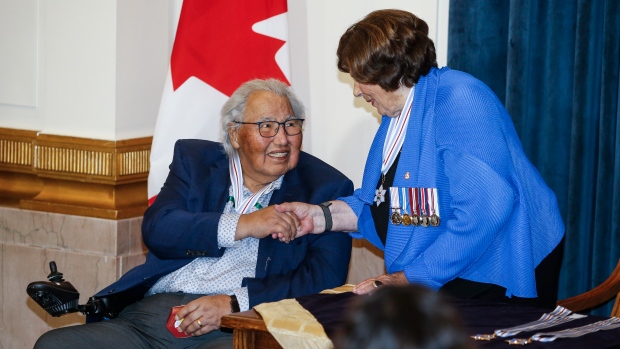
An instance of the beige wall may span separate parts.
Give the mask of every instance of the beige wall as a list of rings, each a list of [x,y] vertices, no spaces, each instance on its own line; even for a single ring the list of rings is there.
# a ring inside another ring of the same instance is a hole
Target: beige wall
[[[135,0],[113,1],[89,0],[2,0],[0,6],[0,32],[0,123],[0,127],[34,130],[49,134],[108,140],[119,140],[151,136],[168,63],[171,4],[169,0]]]

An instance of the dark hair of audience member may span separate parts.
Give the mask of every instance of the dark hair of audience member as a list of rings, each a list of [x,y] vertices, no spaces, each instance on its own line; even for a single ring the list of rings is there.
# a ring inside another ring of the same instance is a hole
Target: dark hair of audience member
[[[361,349],[368,348],[379,349],[383,348],[398,349],[469,349],[474,347],[472,341],[464,331],[457,310],[442,296],[436,292],[425,287],[416,285],[400,286],[386,286],[379,286],[370,296],[360,296],[352,305],[343,324],[335,336],[334,341],[334,349]]]

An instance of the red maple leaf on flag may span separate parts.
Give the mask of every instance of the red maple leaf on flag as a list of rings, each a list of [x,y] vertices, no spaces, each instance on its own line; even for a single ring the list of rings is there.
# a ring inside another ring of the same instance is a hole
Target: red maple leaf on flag
[[[255,78],[275,78],[290,84],[275,60],[276,53],[285,43],[284,41],[253,32],[251,27],[256,23],[286,12],[287,8],[286,0],[268,0],[258,1],[236,0],[184,0],[171,57],[171,72],[174,91],[193,75],[229,97],[242,83]]]

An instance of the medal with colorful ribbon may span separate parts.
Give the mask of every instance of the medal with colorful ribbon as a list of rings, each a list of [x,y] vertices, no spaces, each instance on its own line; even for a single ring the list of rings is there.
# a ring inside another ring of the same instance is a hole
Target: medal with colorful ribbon
[[[431,226],[436,227],[440,225],[439,209],[438,205],[437,194],[437,189],[435,188],[430,188],[428,189],[430,196],[429,206],[430,212],[430,222]]]
[[[399,188],[397,187],[391,187],[389,188],[390,192],[390,206],[392,210],[392,212],[390,218],[392,224],[397,225],[401,224],[402,222],[402,217],[400,213],[400,202]]]
[[[424,227],[428,227],[429,223],[429,217],[427,214],[427,207],[426,192],[425,188],[419,188],[418,192],[419,192],[420,196],[419,198],[420,202],[420,206],[421,210],[420,215],[420,224]]]
[[[420,222],[419,215],[419,206],[417,198],[417,189],[415,188],[408,188],[409,196],[409,206],[412,211],[411,221],[412,225],[417,226],[419,226]]]
[[[402,208],[403,212],[402,217],[402,221],[403,225],[407,226],[411,225],[412,221],[411,222],[411,217],[408,212],[407,206],[409,201],[408,194],[408,188],[401,188],[401,192],[402,196],[400,201],[402,204]]]

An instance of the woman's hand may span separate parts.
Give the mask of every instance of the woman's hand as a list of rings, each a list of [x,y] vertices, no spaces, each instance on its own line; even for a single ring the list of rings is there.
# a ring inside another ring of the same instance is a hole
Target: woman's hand
[[[385,285],[408,285],[409,283],[405,276],[403,271],[401,271],[391,274],[384,274],[379,276],[375,278],[371,278],[363,281],[359,283],[354,287],[352,292],[356,294],[367,294],[372,292],[378,287]]]
[[[226,295],[216,295],[212,296],[205,296],[194,300],[190,302],[177,312],[175,320],[183,320],[177,329],[180,332],[184,332],[192,336],[196,336],[203,335],[212,331],[220,328],[220,321],[223,316],[231,313],[230,296]]]

